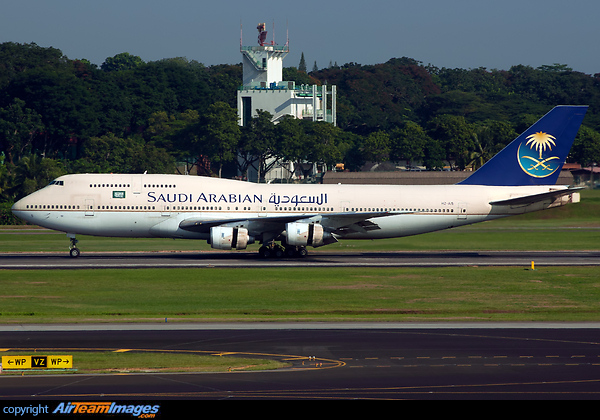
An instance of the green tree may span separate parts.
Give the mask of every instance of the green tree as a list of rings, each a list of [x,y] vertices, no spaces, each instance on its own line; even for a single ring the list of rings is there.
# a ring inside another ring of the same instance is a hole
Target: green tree
[[[476,170],[484,164],[509,143],[517,137],[517,134],[510,123],[503,121],[490,121],[480,124],[474,127],[473,134],[473,149],[470,156],[470,162],[466,165],[474,170]]]
[[[158,147],[164,148],[170,152],[182,151],[184,155],[188,155],[192,150],[191,144],[190,129],[200,121],[200,113],[195,110],[189,109],[181,113],[170,115],[165,111],[158,111],[151,114],[144,134],[145,139]]]
[[[233,161],[236,157],[236,153],[240,136],[237,111],[226,103],[222,102],[217,102],[209,106],[208,112],[202,117],[198,135],[198,149],[201,154],[208,156],[211,162],[219,164],[219,177],[222,177],[222,169],[224,164]]]
[[[543,65],[539,67],[538,66],[538,70],[549,72],[561,73],[562,72],[570,72],[574,69],[565,64],[554,63],[553,65]]]
[[[409,165],[416,163],[420,163],[424,160],[425,154],[425,148],[428,143],[432,141],[423,128],[417,123],[409,121],[401,128],[394,129],[391,134],[391,143],[390,158],[394,161],[405,159]]]
[[[439,141],[446,153],[446,160],[451,164],[461,170],[465,169],[467,165],[471,160],[470,155],[474,147],[472,135],[473,131],[471,126],[464,117],[451,115],[442,115],[432,119],[427,126],[431,137]]]
[[[440,170],[444,168],[445,151],[440,141],[435,139],[431,139],[425,146],[424,151],[424,156],[423,163],[425,167],[429,170]]]
[[[353,137],[351,138],[352,142],[345,154],[343,160],[344,165],[344,169],[353,172],[360,171],[367,161],[366,160],[363,151],[364,136],[352,133],[348,134]]]
[[[162,149],[146,143],[141,137],[121,138],[110,133],[100,137],[94,137],[85,142],[81,158],[72,164],[72,170],[76,172],[117,173],[174,173],[174,162],[172,156]]]
[[[105,62],[101,65],[101,69],[107,72],[118,71],[131,70],[141,66],[145,62],[139,57],[133,55],[127,52],[124,52],[111,57],[106,58]]]
[[[0,203],[5,202],[10,202],[14,201],[14,193],[13,189],[14,185],[14,164],[9,164],[4,160],[4,156],[3,152],[0,152]]]
[[[77,139],[84,139],[99,133],[100,129],[99,122],[101,113],[100,104],[95,99],[95,95],[82,80],[77,78],[71,69],[62,69],[58,71],[54,71],[44,68],[37,68],[22,74],[15,78],[7,90],[8,94],[25,102],[28,108],[40,115],[45,129],[43,136],[39,136],[33,147],[46,157],[59,156],[65,156],[71,142]]]
[[[365,159],[368,161],[377,162],[388,160],[391,147],[390,135],[382,131],[378,131],[368,135],[365,140],[363,146],[363,151],[365,155]]]
[[[59,161],[35,155],[31,155],[20,159],[16,166],[15,179],[15,183],[20,187],[16,194],[16,198],[20,198],[36,191],[41,188],[45,187],[52,180],[67,173],[63,164]]]
[[[20,44],[12,42],[0,43],[0,90],[5,89],[10,83],[15,78],[33,69],[38,69],[43,68],[57,70],[65,67],[67,61],[60,50],[52,47],[47,48],[41,47],[34,43],[26,44]]]
[[[30,109],[25,107],[25,102],[15,97],[12,103],[5,108],[0,108],[0,150],[4,153],[6,161],[10,164],[14,163],[22,157],[31,153],[31,147],[35,138],[43,131],[44,127],[40,115]]]
[[[307,156],[306,149],[306,138],[302,121],[297,119],[291,115],[287,115],[280,119],[277,125],[274,126],[274,131],[273,154],[277,160],[285,160],[297,163],[304,162]],[[293,177],[293,173],[289,173],[289,178]]]
[[[367,136],[371,133],[379,130],[389,132],[394,128],[409,120],[419,121],[418,111],[425,115],[427,102],[431,96],[441,93],[439,87],[435,85],[432,76],[427,69],[414,60],[405,57],[391,59],[387,63],[368,66],[364,66],[354,63],[348,63],[339,68],[334,67],[312,72],[311,76],[322,81],[327,81],[327,85],[336,85],[338,89],[338,125],[357,134]]]
[[[305,59],[304,54],[302,51],[300,61],[298,67],[298,71],[305,73],[307,72],[307,68]]]
[[[580,164],[583,166],[590,166],[600,163],[600,134],[595,130],[585,126],[581,126],[572,148],[571,152],[569,156],[571,160]]]
[[[315,84],[315,79],[303,72],[294,67],[285,67],[282,72],[283,76],[282,77],[284,81],[294,81],[297,86],[304,84],[309,85]]]
[[[304,138],[301,145],[302,155],[301,159],[306,162],[326,164],[332,166],[342,160],[342,154],[338,146],[338,140],[340,136],[340,129],[329,123],[320,121],[318,122],[300,120],[300,123],[303,128],[304,134]]]
[[[306,155],[306,149],[305,128],[309,126],[309,121],[298,119],[291,115],[286,115],[279,119],[277,124],[274,127],[274,144],[273,148],[283,157],[289,160],[305,159]]]
[[[259,173],[259,179],[264,179],[264,175],[277,163],[280,157],[276,145],[276,140],[275,127],[272,121],[272,114],[263,110],[257,110],[257,115],[251,119],[247,125],[242,128],[242,133],[238,147],[238,155],[239,157],[238,168],[242,176],[247,176],[247,171],[251,166]],[[285,128],[288,124],[285,117],[283,121]]]

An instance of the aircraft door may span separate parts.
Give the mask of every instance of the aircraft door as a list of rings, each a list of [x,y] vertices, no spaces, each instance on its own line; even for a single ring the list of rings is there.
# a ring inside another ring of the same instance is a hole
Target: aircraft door
[[[132,190],[133,194],[140,194],[142,189],[142,180],[141,176],[133,176],[132,179]]]
[[[467,219],[467,203],[461,202],[462,203],[458,203],[458,213],[457,217],[460,221],[461,220]]]
[[[85,205],[84,203],[85,212],[85,216],[94,216],[94,199],[85,199]]]

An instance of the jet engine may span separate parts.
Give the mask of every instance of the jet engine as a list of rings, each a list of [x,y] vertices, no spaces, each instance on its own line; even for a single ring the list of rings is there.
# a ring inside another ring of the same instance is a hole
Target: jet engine
[[[286,223],[287,245],[294,246],[305,246],[309,245],[315,247],[324,245],[324,231],[322,225],[318,224],[311,224],[298,222]]]
[[[210,228],[210,243],[212,248],[226,250],[235,249],[239,250],[246,249],[248,244],[253,242],[248,234],[248,230],[244,228],[232,227],[218,226]]]

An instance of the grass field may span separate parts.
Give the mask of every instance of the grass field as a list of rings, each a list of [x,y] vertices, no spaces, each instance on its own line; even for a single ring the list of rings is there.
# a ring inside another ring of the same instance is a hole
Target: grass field
[[[550,223],[531,223],[523,222],[507,225],[501,221],[494,221],[437,232],[410,237],[376,240],[343,240],[338,243],[315,249],[309,247],[309,253],[356,251],[372,251],[475,250],[600,250],[600,226],[557,226]],[[191,240],[121,238],[107,238],[78,235],[79,242],[78,246],[82,252],[128,252],[147,251],[151,252],[172,251],[213,251],[205,241]],[[35,231],[2,229],[0,233],[0,253],[21,252],[62,252],[67,256],[69,241],[64,233]],[[258,252],[257,244],[248,247],[247,251]]]
[[[600,273],[597,267],[546,267],[530,270],[524,267],[406,268],[378,268],[358,269],[305,267],[278,269],[228,269],[58,270],[0,270],[0,323],[67,322],[143,322],[217,321],[465,321],[600,321]],[[414,237],[375,241],[345,241],[321,249],[327,251],[452,250],[600,250],[600,191],[583,191],[581,203],[563,208]],[[194,251],[211,249],[204,241],[125,239],[79,237],[82,251]],[[0,252],[51,251],[67,251],[68,241],[64,234],[13,228],[0,229]]]
[[[16,270],[3,272],[0,321],[5,324],[41,322],[136,322],[227,321],[551,321],[600,321],[600,280],[596,267],[545,267],[534,270],[511,267],[422,268],[307,268],[219,269],[61,270]]]
[[[242,357],[229,355],[225,357],[207,354],[211,352],[159,351],[148,351],[140,350],[123,352],[117,351],[73,351],[69,349],[60,349],[61,354],[67,353],[73,357],[74,371],[26,370],[22,371],[5,369],[3,375],[11,374],[19,375],[24,374],[70,373],[74,372],[82,374],[117,373],[194,372],[217,372],[240,371],[267,370],[276,369],[289,366],[290,365],[273,359]],[[41,355],[54,354],[55,350],[50,350],[46,353],[42,348],[34,352],[28,351],[2,351],[1,356],[29,355]]]

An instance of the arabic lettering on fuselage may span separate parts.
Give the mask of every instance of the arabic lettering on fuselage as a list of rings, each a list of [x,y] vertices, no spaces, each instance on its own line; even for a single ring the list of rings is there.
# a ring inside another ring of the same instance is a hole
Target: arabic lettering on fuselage
[[[198,194],[188,193],[167,193],[167,194],[151,191],[147,193],[149,203],[230,203],[236,204],[255,203],[263,203],[263,194],[244,194],[234,193],[226,194],[202,193]],[[327,194],[322,194],[309,196],[305,195],[283,195],[272,193],[269,197],[268,202],[277,206],[282,205],[292,205],[296,206],[301,205],[319,205],[327,204],[328,200]]]
[[[286,205],[293,204],[294,206],[303,205],[319,205],[327,204],[327,194],[323,194],[311,196],[301,195],[280,195],[272,193],[269,199],[269,203],[277,205]]]

